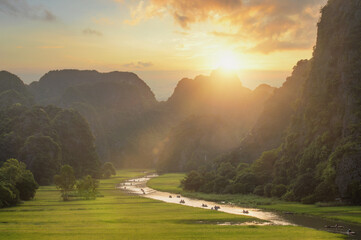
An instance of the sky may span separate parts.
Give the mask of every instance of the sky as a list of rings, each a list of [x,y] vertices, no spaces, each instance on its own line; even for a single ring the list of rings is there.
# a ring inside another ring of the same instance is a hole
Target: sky
[[[105,0],[0,0],[0,70],[7,70],[19,76],[26,83],[36,81],[48,71],[58,69],[94,69],[101,72],[118,71],[133,71],[145,80],[159,99],[163,100],[170,96],[178,81],[184,77],[192,78],[200,74],[209,75],[212,70],[221,67],[228,67],[237,72],[243,84],[252,89],[263,83],[278,87],[283,83],[299,60],[312,58],[312,48],[316,41],[317,27],[321,8],[327,0]]]

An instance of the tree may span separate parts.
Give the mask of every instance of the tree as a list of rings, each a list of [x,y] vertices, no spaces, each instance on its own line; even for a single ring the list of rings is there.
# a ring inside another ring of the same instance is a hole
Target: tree
[[[103,164],[102,170],[102,174],[104,178],[110,178],[112,174],[113,175],[116,175],[116,171],[114,167],[113,163],[109,162],[107,162]]]
[[[13,205],[14,205],[18,202],[18,198],[16,192],[16,190],[13,185],[10,184],[5,182],[0,181],[0,208],[7,207]]]
[[[15,185],[19,192],[19,196],[21,200],[29,200],[34,198],[36,191],[35,191],[38,187],[38,185],[34,178],[33,174],[28,170],[27,170],[22,173],[17,182],[16,185]]]
[[[181,183],[184,188],[184,189],[194,191],[196,191],[202,186],[203,182],[202,176],[196,171],[193,170],[183,179]]]
[[[3,165],[0,169],[0,207],[4,207],[14,205],[20,201],[18,200],[29,200],[33,198],[38,187],[33,175],[30,171],[26,169],[26,165],[23,163],[15,159],[8,159]]]
[[[86,199],[95,199],[97,194],[97,189],[99,185],[99,182],[91,177],[92,176],[88,175],[77,181],[76,187],[79,195],[85,198]]]
[[[59,175],[55,175],[54,178],[54,184],[55,182],[57,188],[61,190],[63,200],[65,201],[69,200],[69,192],[71,192],[74,188],[76,181],[74,174],[74,171],[72,167],[68,165],[67,165],[62,166],[62,167]]]

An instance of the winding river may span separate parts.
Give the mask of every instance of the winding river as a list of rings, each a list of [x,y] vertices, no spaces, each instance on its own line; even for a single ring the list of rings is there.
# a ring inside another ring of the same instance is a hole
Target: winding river
[[[290,225],[307,227],[320,230],[336,233],[346,234],[346,229],[351,229],[357,234],[354,236],[350,236],[349,239],[354,239],[361,240],[361,226],[353,224],[330,220],[309,216],[278,212],[266,211],[261,209],[251,208],[244,208],[230,204],[213,202],[189,198],[174,194],[155,190],[146,186],[146,183],[152,178],[158,176],[155,174],[144,177],[127,180],[127,181],[119,184],[118,188],[129,193],[143,196],[149,198],[169,203],[180,204],[187,206],[212,210],[216,206],[220,207],[218,210],[226,213],[251,216],[267,221],[266,223],[251,222],[242,224],[240,225]],[[325,228],[325,226],[334,226],[337,224],[343,228]],[[220,223],[224,225],[231,223]]]

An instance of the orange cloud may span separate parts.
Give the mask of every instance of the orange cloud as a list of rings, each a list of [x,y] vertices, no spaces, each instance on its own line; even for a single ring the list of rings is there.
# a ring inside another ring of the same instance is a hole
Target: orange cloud
[[[319,16],[319,11],[322,5],[326,3],[326,0],[219,0],[149,0],[148,2],[140,1],[137,7],[132,9],[132,20],[128,21],[135,24],[143,20],[156,16],[161,16],[165,14],[171,15],[179,26],[184,29],[190,29],[192,25],[200,22],[211,21],[216,24],[223,24],[232,28],[234,32],[212,32],[213,36],[228,38],[233,41],[251,42],[254,45],[245,50],[250,51],[266,53],[278,50],[307,49],[312,48],[316,34],[316,26]]]

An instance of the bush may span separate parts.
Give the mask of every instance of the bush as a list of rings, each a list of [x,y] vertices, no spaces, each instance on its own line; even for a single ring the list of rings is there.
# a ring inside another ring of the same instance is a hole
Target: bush
[[[97,189],[99,185],[99,182],[91,177],[90,175],[84,177],[80,180],[78,180],[76,186],[79,196],[83,197],[86,199],[95,199],[97,194]]]
[[[104,163],[104,164],[102,168],[102,177],[105,178],[109,178],[113,175],[116,175],[116,171],[114,166],[113,163],[109,162],[108,162]]]
[[[279,185],[275,185],[272,187],[271,194],[272,197],[277,197],[279,198],[284,195],[287,191],[287,187],[283,184],[277,184]]]
[[[8,159],[3,165],[0,169],[0,207],[4,207],[11,206],[17,204],[21,200],[29,200],[33,198],[38,187],[38,184],[35,182],[33,174],[27,169],[25,164],[15,159]]]

